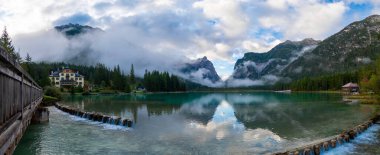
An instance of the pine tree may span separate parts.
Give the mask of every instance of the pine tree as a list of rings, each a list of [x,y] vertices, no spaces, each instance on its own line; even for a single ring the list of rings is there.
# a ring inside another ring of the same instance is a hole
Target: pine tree
[[[18,52],[17,51],[14,55],[15,58],[18,63],[22,63],[22,59],[20,53]]]
[[[12,46],[12,41],[8,34],[6,27],[4,27],[3,33],[0,39],[0,44],[4,49],[4,50],[10,54],[14,57],[16,56],[15,54],[15,50],[13,44]]]
[[[27,63],[30,63],[32,60],[31,56],[30,56],[28,52],[27,55],[25,59]]]
[[[135,80],[134,67],[132,63],[130,73],[130,82],[131,84],[135,84]]]

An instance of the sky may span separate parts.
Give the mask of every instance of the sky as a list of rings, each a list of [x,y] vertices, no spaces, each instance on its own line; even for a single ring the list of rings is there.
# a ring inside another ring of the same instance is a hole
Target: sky
[[[166,70],[165,66],[169,66],[181,61],[199,58],[205,56],[213,62],[218,73],[223,79],[227,79],[233,72],[234,63],[247,52],[266,52],[281,42],[288,40],[301,40],[305,38],[311,38],[322,40],[337,32],[350,23],[361,20],[370,15],[380,13],[380,0],[66,0],[62,1],[44,0],[0,0],[0,27],[7,27],[8,32],[12,37],[17,50],[19,49],[22,56],[30,52],[34,60],[41,61],[50,60],[59,61],[66,49],[74,50],[86,44],[91,46],[99,54],[93,58],[98,59],[109,65],[119,64],[123,67],[128,68],[132,62],[139,68],[144,68]],[[51,31],[54,26],[61,25],[70,23],[76,23],[101,28],[107,33],[100,37],[87,36],[86,40],[76,41],[80,43],[70,43],[63,37],[58,35]]]

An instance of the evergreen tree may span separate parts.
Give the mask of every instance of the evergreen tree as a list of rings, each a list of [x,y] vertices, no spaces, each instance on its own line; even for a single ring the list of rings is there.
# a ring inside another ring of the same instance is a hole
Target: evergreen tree
[[[130,73],[130,82],[131,84],[135,84],[135,80],[134,67],[132,63]]]
[[[28,52],[27,55],[25,59],[25,60],[27,63],[31,63],[32,61],[32,59],[30,55],[29,54]]]
[[[17,51],[14,55],[15,58],[18,63],[22,63],[22,59],[20,53],[18,52]]]
[[[10,54],[14,57],[16,56],[15,54],[15,50],[13,44],[12,46],[12,41],[8,34],[6,27],[5,26],[2,34],[2,35],[0,39],[0,44],[4,49],[6,52]]]
[[[177,76],[173,75],[169,75],[169,73],[167,72],[151,71],[153,72],[145,71],[143,82],[144,85],[147,90],[153,92],[160,92],[179,91],[184,91],[186,90],[186,86],[185,83],[181,82]]]

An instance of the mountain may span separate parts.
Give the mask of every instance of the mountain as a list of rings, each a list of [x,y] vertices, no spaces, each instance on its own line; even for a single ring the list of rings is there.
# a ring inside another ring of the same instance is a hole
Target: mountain
[[[269,51],[265,53],[256,53],[252,52],[248,53],[245,53],[243,58],[237,60],[235,64],[234,69],[233,78],[238,79],[244,79],[248,78],[252,80],[256,80],[268,75],[279,75],[282,71],[284,69],[290,64],[297,59],[307,53],[311,52],[320,42],[312,39],[305,39],[301,41],[286,41],[276,46]]]
[[[213,63],[206,58],[208,57],[204,57],[185,64],[184,66],[180,68],[180,72],[186,75],[189,75],[190,79],[195,79],[193,80],[200,79],[207,79],[214,83],[221,80],[221,79],[215,70]]]
[[[88,42],[82,42],[81,44],[77,44],[77,46],[71,46],[67,49],[68,51],[63,58],[63,61],[68,63],[80,65],[94,65],[99,62],[97,61],[99,58],[97,54],[94,54],[94,50],[93,50]],[[89,26],[85,25],[74,24],[70,23],[70,24],[58,26],[55,26],[54,29],[59,32],[63,34],[67,37],[67,39],[71,41],[75,42],[78,40],[74,40],[72,39],[76,37],[87,33],[92,33],[103,32],[103,30]]]
[[[84,25],[74,24],[70,23],[70,24],[58,26],[55,26],[55,30],[57,30],[59,32],[63,33],[69,38],[82,34],[84,34],[90,32],[102,32],[102,30],[98,28],[94,28],[90,26]]]
[[[342,30],[324,40],[312,51],[303,55],[289,65],[282,71],[281,75],[285,77],[289,77],[293,79],[309,76],[317,76],[323,74],[328,74],[355,70],[364,65],[372,62],[379,56],[380,50],[380,15],[372,15],[361,21],[358,21],[350,24]]]

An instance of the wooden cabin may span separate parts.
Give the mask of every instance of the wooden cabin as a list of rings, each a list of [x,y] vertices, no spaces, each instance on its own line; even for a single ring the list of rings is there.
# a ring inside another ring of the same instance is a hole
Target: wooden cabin
[[[359,91],[359,85],[357,83],[353,83],[352,82],[348,83],[342,86],[342,91],[348,93],[358,93]]]

